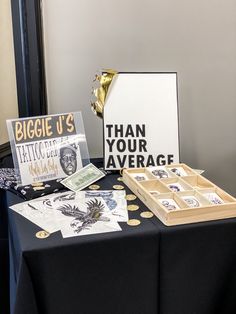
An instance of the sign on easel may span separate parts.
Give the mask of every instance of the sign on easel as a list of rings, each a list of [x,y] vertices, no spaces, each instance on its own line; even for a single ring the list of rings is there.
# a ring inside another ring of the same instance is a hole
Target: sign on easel
[[[156,166],[179,162],[179,142],[178,119],[177,90],[177,73],[118,73],[113,80],[106,99],[106,103],[104,109],[104,159],[105,169],[116,170],[124,168]]]

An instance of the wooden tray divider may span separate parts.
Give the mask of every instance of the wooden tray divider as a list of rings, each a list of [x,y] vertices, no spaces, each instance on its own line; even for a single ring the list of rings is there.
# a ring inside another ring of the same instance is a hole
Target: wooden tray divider
[[[230,218],[236,217],[236,199],[232,196],[195,171],[185,164],[181,163],[182,164],[177,164],[166,166],[167,171],[172,172],[169,170],[173,167],[181,167],[189,175],[185,176],[179,176],[172,173],[170,178],[166,178],[158,179],[151,173],[150,169],[144,168],[139,168],[125,169],[123,172],[123,180],[133,193],[137,195],[140,199],[165,225],[169,226],[189,223],[193,223],[207,221]],[[162,199],[167,199],[169,198],[174,200],[180,208],[178,209],[169,210],[159,201]],[[215,193],[223,200],[224,204],[212,204],[205,195],[207,193]],[[200,202],[201,206],[199,207],[191,207],[182,197],[185,196],[193,196]],[[168,186],[171,183],[175,183],[177,182],[186,190],[184,191],[173,192]],[[146,180],[138,181],[134,178],[136,174],[145,175]],[[154,194],[153,192],[158,192]]]

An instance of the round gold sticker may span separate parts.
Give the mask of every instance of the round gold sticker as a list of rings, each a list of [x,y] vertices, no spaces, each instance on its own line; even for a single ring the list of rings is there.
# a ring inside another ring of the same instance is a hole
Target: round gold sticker
[[[123,172],[124,168],[120,169],[120,175],[123,176]]]
[[[118,181],[122,182],[123,181],[123,177],[118,177],[117,180]]]
[[[36,233],[36,237],[40,239],[44,239],[50,236],[50,233],[44,230],[42,230]]]
[[[125,198],[127,199],[125,200],[131,201],[135,200],[137,198],[136,195],[132,194],[127,194]]]
[[[155,215],[150,211],[144,211],[146,212],[143,212],[139,215],[143,218],[151,218]]]
[[[34,187],[38,187],[43,186],[43,182],[37,182],[30,184]]]
[[[100,186],[95,184],[94,185],[90,185],[89,188],[89,189],[93,190],[97,190],[100,189]]]
[[[46,188],[43,186],[37,186],[32,188],[34,189],[32,190],[37,191],[43,190]]]
[[[139,206],[134,204],[130,204],[132,205],[128,205],[127,207],[129,211],[135,211],[139,209]]]
[[[130,226],[137,226],[141,223],[140,220],[136,219],[132,219],[128,220],[127,224]]]
[[[124,189],[124,186],[120,185],[113,185],[113,188],[117,190],[121,190]]]

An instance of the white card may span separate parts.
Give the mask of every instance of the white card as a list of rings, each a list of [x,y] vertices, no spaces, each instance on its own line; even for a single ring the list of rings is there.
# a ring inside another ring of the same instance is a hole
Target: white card
[[[183,167],[172,167],[174,168],[169,168],[170,172],[171,171],[176,175],[182,177],[182,176],[186,176],[188,175],[186,171],[185,171]]]
[[[168,187],[174,192],[178,192],[183,191],[185,190],[181,184],[177,182],[169,184],[168,183]]]
[[[204,195],[211,203],[216,205],[223,204],[224,204],[224,203],[223,199],[218,196],[220,195],[218,195],[214,192],[210,192],[212,193],[204,193]]]
[[[194,196],[183,196],[182,199],[187,203],[188,207],[189,207],[193,208],[202,206],[198,199]]]
[[[143,181],[148,180],[148,178],[146,174],[142,173],[131,173],[131,175],[135,180],[139,182]]]
[[[179,207],[177,203],[172,199],[168,199],[170,198],[166,199],[160,199],[159,202],[169,210],[174,210],[179,209]]]
[[[160,167],[151,167],[147,169],[148,171],[158,179],[160,179],[169,178],[171,175],[166,168],[167,167],[158,166]]]

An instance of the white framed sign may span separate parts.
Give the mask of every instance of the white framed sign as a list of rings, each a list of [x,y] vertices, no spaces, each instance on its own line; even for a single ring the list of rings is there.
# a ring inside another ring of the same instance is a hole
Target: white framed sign
[[[65,113],[43,116],[7,120],[7,125],[14,163],[14,167],[18,170],[19,176],[19,185],[24,185],[67,177],[89,163],[89,156],[81,112],[75,112],[73,113]]]
[[[119,73],[114,77],[107,96],[104,111],[104,161],[105,169],[116,170],[124,168],[157,166],[179,162],[179,141],[178,118],[177,85],[177,73],[155,73]]]

